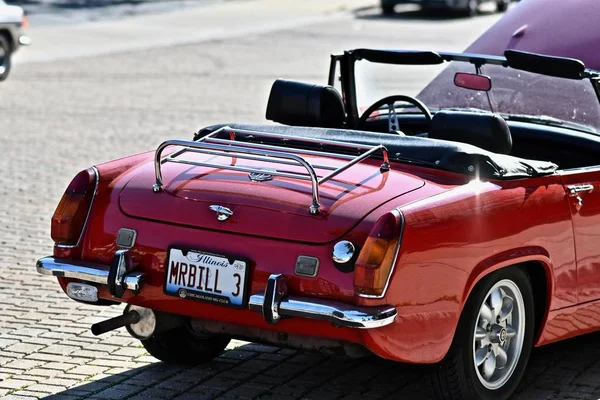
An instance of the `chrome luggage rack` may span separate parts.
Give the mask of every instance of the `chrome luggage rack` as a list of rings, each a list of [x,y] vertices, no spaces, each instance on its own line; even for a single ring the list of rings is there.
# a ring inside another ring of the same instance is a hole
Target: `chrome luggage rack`
[[[153,191],[158,192],[162,191],[163,182],[161,165],[168,162],[232,170],[237,171],[311,181],[312,187],[312,204],[309,209],[310,214],[318,214],[320,210],[319,191],[319,185],[329,180],[354,165],[368,158],[375,153],[380,152],[383,158],[383,163],[380,168],[383,173],[390,169],[388,150],[382,145],[372,146],[334,141],[299,137],[280,134],[236,129],[225,126],[205,136],[197,141],[175,140],[164,141],[156,150],[154,162],[156,182],[153,186]],[[320,151],[255,143],[236,141],[236,135],[245,135],[249,137],[259,137],[270,138],[332,146],[360,151],[367,150],[357,156]],[[307,170],[307,174],[266,169],[244,167],[235,165],[236,158],[286,165],[302,166]],[[229,165],[194,161],[176,158],[186,152],[199,153],[220,156],[231,157],[235,160]],[[347,163],[339,167],[316,164],[312,165],[304,158],[298,154],[330,157],[347,160]],[[161,160],[162,151],[168,146],[178,146],[183,147]],[[322,176],[317,175],[314,168],[330,170],[329,174]],[[229,139],[217,138],[223,134],[227,134]],[[289,149],[294,152],[283,152]]]

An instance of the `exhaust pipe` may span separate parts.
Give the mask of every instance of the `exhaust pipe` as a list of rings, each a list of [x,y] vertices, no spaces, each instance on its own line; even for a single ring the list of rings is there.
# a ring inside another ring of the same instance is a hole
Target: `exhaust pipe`
[[[133,310],[127,312],[120,316],[109,319],[92,325],[91,328],[91,332],[96,336],[100,335],[113,330],[129,325],[138,323],[140,320],[140,315],[137,311]]]
[[[105,321],[97,323],[91,326],[91,331],[96,336],[125,326],[131,336],[137,339],[142,340],[150,338],[155,334],[182,326],[188,319],[183,316],[156,311],[156,312],[151,309],[139,306],[129,304],[125,309],[123,315],[109,319]]]

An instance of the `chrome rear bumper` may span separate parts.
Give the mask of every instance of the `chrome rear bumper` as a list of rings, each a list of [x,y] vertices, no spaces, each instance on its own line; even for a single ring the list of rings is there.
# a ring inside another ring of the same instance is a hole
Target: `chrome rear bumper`
[[[77,279],[87,282],[105,285],[109,285],[109,278],[111,266],[89,262],[58,259],[50,256],[39,259],[36,265],[37,272],[44,275]],[[121,278],[124,289],[128,289],[138,293],[141,288],[143,283],[143,273],[133,271],[125,274]],[[115,281],[120,280],[117,274]]]
[[[328,321],[337,326],[366,329],[378,328],[391,324],[397,316],[397,310],[390,306],[368,307],[361,307],[338,302],[304,297],[289,296],[287,292],[285,275],[273,274],[269,278],[265,292],[250,296],[248,308],[261,313],[267,322],[275,324],[283,317],[297,317]],[[131,267],[128,250],[119,250],[115,255],[112,266],[81,261],[65,260],[48,257],[43,258],[37,261],[37,270],[39,274],[77,279],[89,283],[108,285],[111,292],[115,297],[120,297],[125,289],[138,293],[143,284],[143,273],[130,271]]]
[[[249,300],[249,308],[262,314],[266,321],[270,323],[276,323],[283,317],[298,317],[328,321],[338,326],[366,329],[378,328],[391,324],[397,316],[397,310],[392,306],[369,307],[361,307],[338,302],[301,297],[287,296],[286,277],[279,274],[273,274],[269,278],[264,294],[253,294]]]

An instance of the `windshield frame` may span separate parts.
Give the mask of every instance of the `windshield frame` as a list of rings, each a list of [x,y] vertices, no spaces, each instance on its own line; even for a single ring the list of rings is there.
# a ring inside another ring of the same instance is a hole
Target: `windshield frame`
[[[363,59],[374,63],[402,65],[434,65],[455,61],[468,63],[474,65],[478,69],[485,65],[498,65],[503,67],[566,79],[589,80],[593,88],[600,108],[600,72],[585,68],[584,63],[578,60],[510,50],[506,50],[505,57],[479,54],[405,50],[355,49],[331,55],[328,82],[329,86],[335,86],[336,73],[338,63],[340,67],[341,87],[347,115],[347,129],[353,129],[357,127],[360,116],[357,101],[355,69],[356,62]]]

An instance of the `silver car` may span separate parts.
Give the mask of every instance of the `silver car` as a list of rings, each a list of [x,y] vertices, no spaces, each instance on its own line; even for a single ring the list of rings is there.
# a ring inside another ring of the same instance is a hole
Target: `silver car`
[[[8,77],[11,67],[11,55],[22,45],[28,45],[32,42],[28,37],[24,35],[23,31],[27,26],[27,18],[22,7],[8,5],[2,0],[0,0],[0,81],[4,80]]]
[[[389,15],[393,14],[395,5],[400,4],[419,4],[428,9],[435,9],[433,8],[456,10],[465,15],[472,16],[478,12],[479,5],[486,2],[495,2],[497,6],[497,10],[500,12],[506,11],[509,5],[512,0],[381,0],[381,6],[384,14]]]

